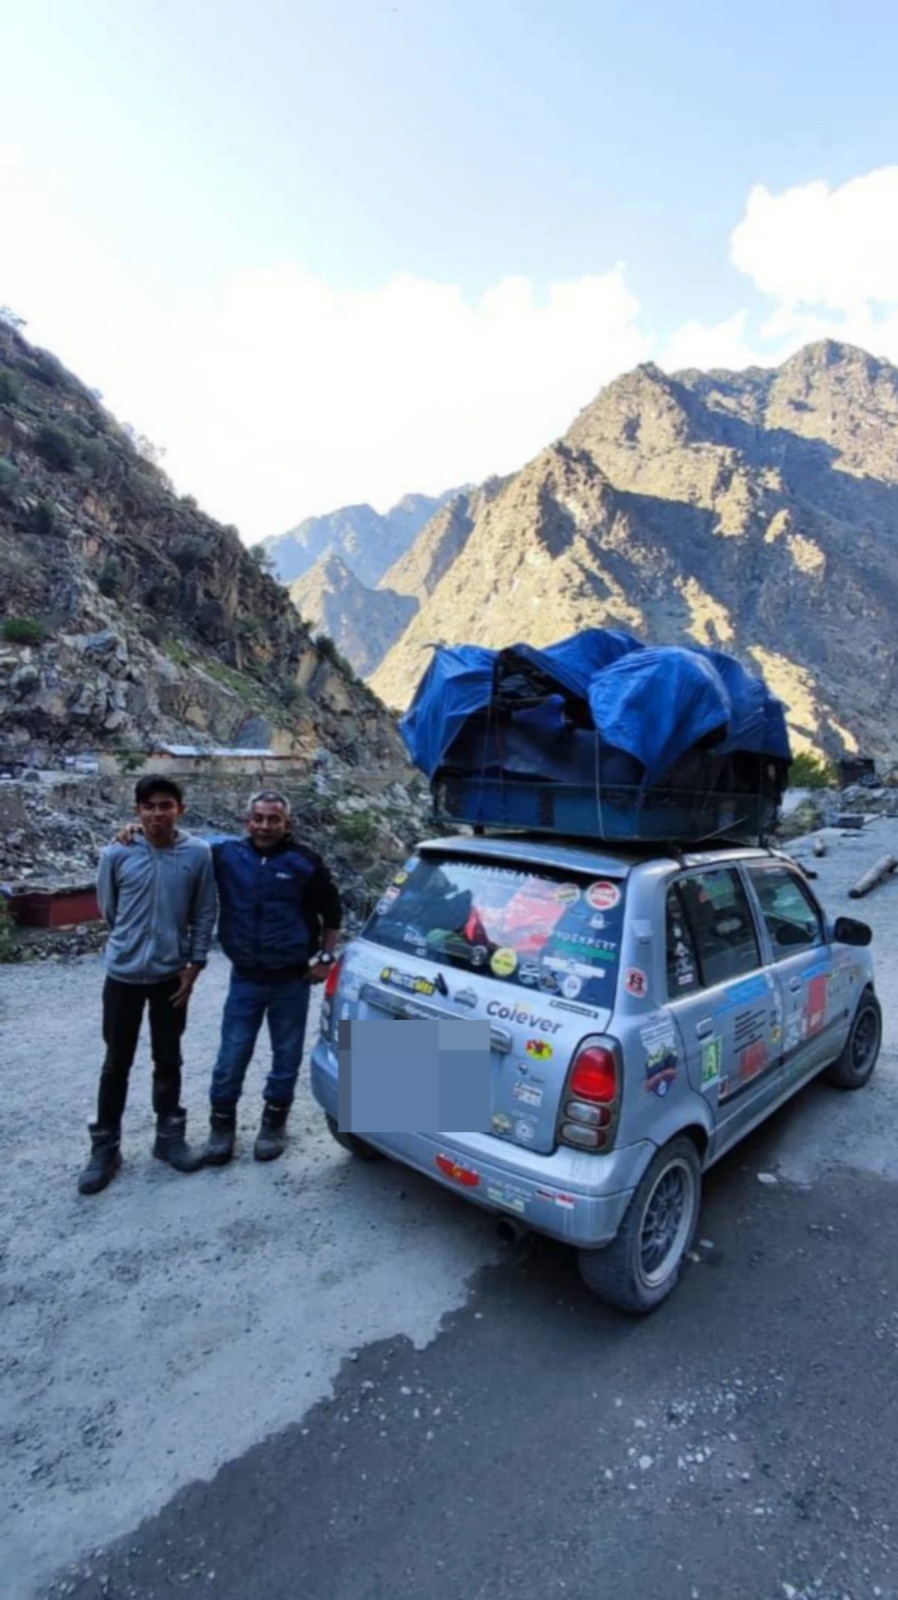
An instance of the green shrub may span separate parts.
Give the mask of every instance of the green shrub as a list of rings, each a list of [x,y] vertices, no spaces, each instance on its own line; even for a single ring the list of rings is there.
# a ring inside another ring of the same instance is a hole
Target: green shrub
[[[345,842],[356,847],[367,847],[373,844],[376,835],[377,821],[373,814],[367,811],[359,811],[341,817],[338,826],[338,832]]]
[[[41,498],[33,508],[32,517],[32,524],[34,531],[41,535],[49,535],[54,532],[57,524],[57,512],[55,502],[46,498]]]
[[[3,639],[7,642],[30,645],[42,643],[46,636],[46,630],[43,625],[38,619],[31,617],[11,617],[4,620],[1,629]]]
[[[108,556],[99,571],[97,579],[97,584],[100,591],[104,596],[111,598],[120,592],[124,576],[124,572],[120,561],[115,555]]]
[[[0,403],[10,403],[18,399],[21,387],[18,376],[11,369],[0,370]]]
[[[191,510],[198,510],[198,503],[195,497],[190,494],[180,495],[180,504],[184,507]]]
[[[109,460],[109,449],[103,441],[92,436],[80,446],[80,460],[89,470],[93,476],[98,477],[102,476],[108,468]]]
[[[205,554],[205,547],[203,541],[196,537],[183,537],[175,542],[171,548],[172,558],[180,571],[185,574],[196,568],[202,560]]]
[[[46,465],[53,470],[64,471],[73,471],[77,461],[77,454],[74,440],[67,430],[52,423],[44,423],[39,430],[35,441],[37,450]]]
[[[834,765],[812,752],[803,751],[794,756],[789,773],[789,786],[795,788],[822,789],[834,787],[837,783],[837,777]]]

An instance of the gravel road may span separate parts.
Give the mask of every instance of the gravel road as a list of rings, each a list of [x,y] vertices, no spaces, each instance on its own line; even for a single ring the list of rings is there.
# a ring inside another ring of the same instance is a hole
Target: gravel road
[[[77,1560],[77,1592],[93,1594],[90,1552],[136,1529],[187,1486],[208,1479],[293,1423],[311,1422],[347,1371],[363,1372],[384,1340],[447,1362],[456,1348],[448,1331],[472,1315],[484,1273],[501,1255],[490,1219],[399,1167],[354,1163],[331,1143],[303,1082],[286,1157],[267,1167],[250,1159],[267,1050],[251,1070],[241,1126],[240,1159],[228,1169],[181,1177],[151,1159],[148,1058],[143,1048],[135,1066],[121,1175],[107,1192],[89,1200],[76,1194],[99,1063],[100,960],[90,956],[76,962],[1,970],[0,993],[5,1099],[0,1139],[4,1181],[0,1268],[0,1596],[28,1600]],[[859,1096],[811,1090],[745,1150],[780,1182],[775,1193],[810,1205],[875,1180],[893,1207],[898,1170],[898,993],[898,881],[889,881],[862,903],[847,899],[849,884],[882,852],[898,852],[898,821],[882,819],[857,836],[832,834],[817,886],[827,906],[871,920],[886,1021],[884,1051],[874,1083]],[[534,1322],[534,1283],[543,1279],[549,1307],[560,1282],[552,1248],[539,1246],[525,1271],[501,1267],[501,1295],[508,1309],[501,1346],[489,1359],[465,1358],[461,1370],[485,1402],[507,1371],[516,1297],[536,1339],[548,1337],[546,1316]],[[227,964],[216,955],[195,993],[186,1041],[186,1098],[196,1139],[204,1133],[204,1101],[227,977]],[[610,1315],[594,1330],[596,1373],[641,1335]],[[728,1230],[730,1263],[745,1249],[726,1177],[717,1183],[715,1237]],[[725,1325],[733,1290],[722,1301],[719,1293],[706,1312],[720,1339],[741,1334]],[[884,1263],[882,1318],[892,1311],[895,1271],[891,1256]],[[306,1451],[317,1475],[331,1458],[331,1422],[316,1454]],[[629,1411],[625,1360],[613,1380]],[[522,1392],[538,1406],[537,1374],[529,1374]],[[527,1492],[546,1489],[531,1461]],[[666,1316],[664,1311],[650,1323],[662,1347]],[[763,1288],[755,1251],[751,1258],[755,1295]],[[692,1314],[701,1317],[702,1292],[692,1290]],[[831,1228],[811,1210],[807,1228]],[[811,862],[809,846],[797,841],[792,851]],[[869,1260],[864,1268],[872,1284],[879,1267]],[[751,1172],[752,1194],[766,1194]]]
[[[123,1170],[110,1188],[96,1198],[77,1195],[77,1176],[86,1159],[99,1063],[100,957],[0,970],[4,1103],[0,1134],[4,1200],[0,1225],[0,1596],[21,1600],[73,1557],[133,1526],[187,1481],[213,1474],[220,1465],[304,1412],[327,1393],[342,1360],[362,1343],[403,1332],[419,1347],[435,1337],[444,1313],[464,1302],[467,1279],[500,1249],[488,1218],[458,1204],[449,1225],[444,1201],[434,1187],[386,1164],[370,1171],[350,1162],[326,1132],[303,1075],[287,1154],[269,1166],[251,1160],[268,1048],[261,1048],[248,1076],[240,1127],[240,1157],[230,1168],[180,1176],[153,1159],[148,1052],[141,1043],[123,1132]],[[206,1133],[205,1099],[229,970],[222,955],[214,955],[195,992],[185,1043],[185,1100],[196,1140]],[[317,1010],[312,1010],[307,1040],[315,1037]]]

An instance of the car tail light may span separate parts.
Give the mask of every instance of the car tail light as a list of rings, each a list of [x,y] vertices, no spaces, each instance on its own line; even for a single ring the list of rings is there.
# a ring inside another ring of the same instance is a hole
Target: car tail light
[[[604,1150],[612,1143],[619,1110],[621,1079],[619,1050],[615,1044],[602,1044],[594,1039],[582,1042],[574,1058],[563,1098],[558,1135],[561,1142],[575,1148],[592,1151]]]
[[[333,1000],[338,988],[343,961],[342,955],[331,967],[325,984],[320,1017],[320,1031],[323,1038],[331,1037],[331,1032],[333,1016]]]
[[[613,1053],[604,1047],[593,1045],[581,1049],[575,1059],[569,1085],[570,1092],[577,1098],[588,1101],[611,1102],[617,1097],[617,1062]]]

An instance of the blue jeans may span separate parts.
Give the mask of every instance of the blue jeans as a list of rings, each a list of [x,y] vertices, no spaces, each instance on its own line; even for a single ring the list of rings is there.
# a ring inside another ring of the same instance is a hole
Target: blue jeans
[[[270,1104],[288,1109],[292,1103],[303,1052],[311,989],[310,982],[300,979],[278,982],[258,982],[241,978],[233,971],[223,1015],[220,1047],[212,1076],[210,1099],[213,1110],[228,1111],[236,1108],[262,1023],[267,1018],[272,1054],[271,1066],[265,1087],[265,1100]]]

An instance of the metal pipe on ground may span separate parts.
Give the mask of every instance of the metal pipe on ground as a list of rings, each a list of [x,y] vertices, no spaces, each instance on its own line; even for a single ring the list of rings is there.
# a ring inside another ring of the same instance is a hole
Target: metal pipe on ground
[[[868,893],[881,882],[898,869],[898,858],[887,854],[882,857],[865,873],[861,877],[849,891],[849,897],[853,899],[859,898]]]

